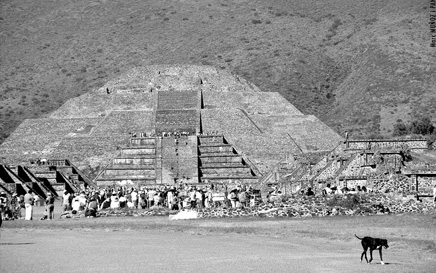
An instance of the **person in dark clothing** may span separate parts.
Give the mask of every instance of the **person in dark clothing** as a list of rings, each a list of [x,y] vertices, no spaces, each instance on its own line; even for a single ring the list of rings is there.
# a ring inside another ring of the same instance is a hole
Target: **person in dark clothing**
[[[98,204],[97,200],[93,197],[92,197],[89,202],[85,211],[85,216],[88,217],[96,217],[96,213],[98,209]]]
[[[47,197],[45,201],[47,215],[47,219],[50,220],[54,219],[54,205],[55,199],[50,192],[48,194],[47,192]]]
[[[312,188],[308,188],[306,195],[309,196],[314,196],[315,194],[312,190]]]

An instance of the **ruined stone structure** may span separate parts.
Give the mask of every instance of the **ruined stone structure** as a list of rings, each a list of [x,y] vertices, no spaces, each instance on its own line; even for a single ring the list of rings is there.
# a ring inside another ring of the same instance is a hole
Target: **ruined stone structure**
[[[86,187],[94,185],[91,180],[84,175],[81,171],[67,160],[48,160],[42,164],[39,162],[28,162],[26,166],[20,165],[11,165],[7,166],[0,163],[0,187],[10,196],[14,191],[18,194],[24,194],[30,189],[41,197],[45,198],[48,192],[52,193],[54,197],[62,196],[63,191],[66,190],[69,192],[78,192],[85,189]]]
[[[343,138],[313,116],[303,114],[277,92],[262,92],[254,85],[228,72],[205,66],[152,66],[135,69],[95,90],[71,99],[47,117],[25,120],[0,147],[0,153],[7,164],[26,165],[34,158],[57,159],[67,159],[82,171],[99,170],[94,181],[99,185],[117,184],[137,186],[144,185],[169,184],[182,180],[189,183],[255,183],[279,162],[292,155],[315,152],[332,151]],[[181,137],[160,137],[170,132],[183,133]]]
[[[303,164],[292,171],[281,175],[281,181],[288,192],[293,192],[304,190],[309,187],[320,190],[328,183],[332,186],[345,187],[351,189],[364,186],[380,192],[396,191],[405,194],[411,194],[425,196],[431,195],[431,191],[436,181],[436,172],[429,166],[421,166],[421,168],[416,168],[412,162],[407,162],[405,153],[409,151],[422,152],[428,149],[426,140],[418,139],[414,140],[351,140],[343,142],[313,165]]]

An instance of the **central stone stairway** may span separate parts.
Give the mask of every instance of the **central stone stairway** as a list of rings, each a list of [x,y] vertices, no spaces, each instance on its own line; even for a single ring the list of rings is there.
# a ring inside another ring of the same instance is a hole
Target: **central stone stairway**
[[[199,183],[214,183],[237,184],[254,184],[258,182],[259,178],[255,173],[252,168],[242,155],[237,152],[232,145],[227,142],[223,135],[203,135],[198,137],[199,167]]]
[[[156,183],[156,139],[153,137],[134,137],[130,139],[129,146],[122,148],[118,155],[111,162],[94,180],[99,186],[123,185],[137,187]]]

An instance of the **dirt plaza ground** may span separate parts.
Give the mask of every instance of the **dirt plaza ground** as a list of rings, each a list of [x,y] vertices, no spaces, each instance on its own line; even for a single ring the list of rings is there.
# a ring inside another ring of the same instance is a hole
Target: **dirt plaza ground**
[[[262,218],[210,219],[169,221],[167,217],[115,217],[84,219],[58,219],[51,221],[26,221],[20,220],[4,222],[1,232],[0,245],[0,272],[26,272],[30,270],[40,272],[189,272],[195,271],[210,272],[375,272],[432,272],[436,266],[436,216],[408,214],[360,217],[331,217],[304,219],[270,219]],[[378,252],[374,252],[374,260],[372,264],[360,263],[361,246],[354,234],[361,236],[374,236],[388,239],[390,248],[383,250],[385,265],[381,265]]]

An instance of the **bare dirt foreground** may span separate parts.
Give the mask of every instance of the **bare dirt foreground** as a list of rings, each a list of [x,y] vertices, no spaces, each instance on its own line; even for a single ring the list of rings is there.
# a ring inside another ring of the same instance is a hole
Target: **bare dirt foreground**
[[[435,216],[413,215],[396,216],[345,217],[302,219],[216,219],[170,221],[165,217],[120,217],[89,219],[42,221],[20,221],[5,222],[1,232],[0,245],[0,272],[201,272],[433,272],[436,267],[436,220]],[[374,264],[359,263],[361,249],[360,242],[354,236],[354,232],[360,236],[371,236],[387,238],[391,247],[383,252],[386,265],[381,265],[378,252],[374,252]]]

